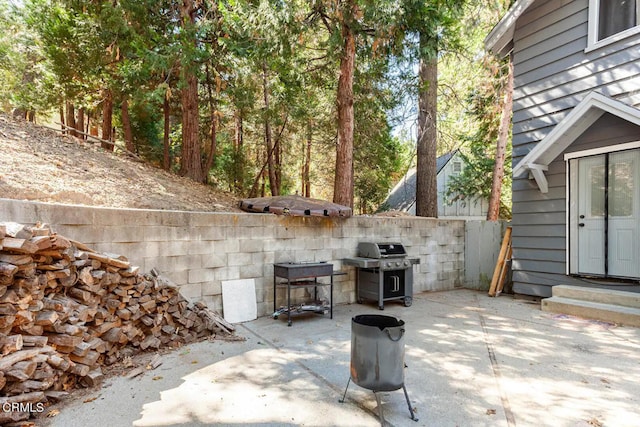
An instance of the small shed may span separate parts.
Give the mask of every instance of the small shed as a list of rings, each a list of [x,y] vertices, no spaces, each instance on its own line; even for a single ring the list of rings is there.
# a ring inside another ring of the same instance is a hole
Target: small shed
[[[438,217],[450,217],[476,219],[486,218],[488,207],[488,200],[483,198],[460,200],[453,202],[449,201],[446,194],[451,178],[460,174],[466,166],[464,158],[460,155],[459,150],[454,150],[436,158],[438,204]],[[383,211],[400,211],[414,216],[416,212],[415,202],[416,198],[416,169],[412,168],[407,173],[396,185],[378,210]]]

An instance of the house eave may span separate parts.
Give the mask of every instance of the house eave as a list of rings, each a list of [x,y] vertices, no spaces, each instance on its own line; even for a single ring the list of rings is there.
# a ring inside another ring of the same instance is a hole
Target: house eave
[[[514,167],[513,176],[518,177],[528,172],[532,175],[543,194],[548,190],[544,173],[549,164],[568,148],[577,138],[605,113],[613,114],[629,122],[640,126],[640,110],[622,102],[608,97],[597,92],[590,92],[569,114]]]
[[[519,17],[532,5],[535,0],[518,0],[508,11],[487,36],[484,41],[485,49],[490,52],[502,57],[507,55],[512,50],[512,44],[516,23]]]

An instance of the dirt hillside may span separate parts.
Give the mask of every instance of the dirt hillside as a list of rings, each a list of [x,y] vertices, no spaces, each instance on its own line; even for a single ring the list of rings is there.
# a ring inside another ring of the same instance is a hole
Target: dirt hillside
[[[239,212],[236,197],[227,192],[218,190],[166,172],[121,153],[112,153],[101,149],[99,144],[80,140],[40,126],[0,113],[0,198],[5,198],[79,205],[126,208],[199,211],[214,212]]]

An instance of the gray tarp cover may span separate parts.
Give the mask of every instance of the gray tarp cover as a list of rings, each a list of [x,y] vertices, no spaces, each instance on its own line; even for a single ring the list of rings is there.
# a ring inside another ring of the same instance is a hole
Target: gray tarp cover
[[[352,215],[351,208],[322,200],[303,197],[295,195],[289,195],[285,196],[265,197],[260,198],[244,199],[239,202],[240,209],[248,212],[271,213],[279,215],[302,216],[348,217]]]

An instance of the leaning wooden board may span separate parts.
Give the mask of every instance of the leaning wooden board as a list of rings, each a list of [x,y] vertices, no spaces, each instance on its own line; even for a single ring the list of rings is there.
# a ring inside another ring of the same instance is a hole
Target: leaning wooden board
[[[510,226],[506,228],[497,262],[494,271],[488,295],[493,297],[497,295],[498,289],[502,290],[502,283],[506,275],[506,261],[510,251],[512,228]]]

